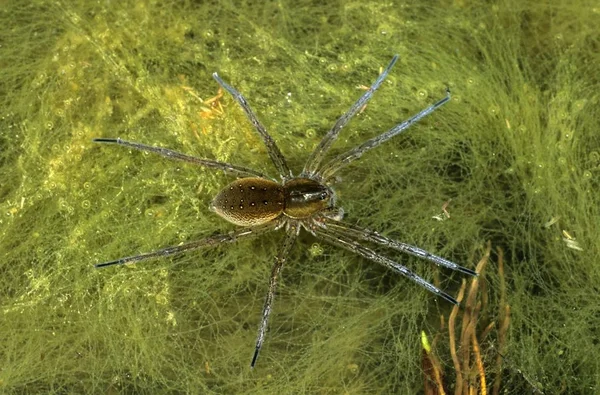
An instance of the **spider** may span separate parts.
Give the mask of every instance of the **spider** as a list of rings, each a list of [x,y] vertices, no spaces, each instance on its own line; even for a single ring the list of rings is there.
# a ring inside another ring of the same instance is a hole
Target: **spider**
[[[146,253],[97,264],[96,268],[131,263],[158,257],[163,257],[224,243],[231,243],[283,228],[285,232],[284,239],[274,259],[268,290],[264,304],[254,351],[250,366],[254,367],[263,344],[274,299],[278,278],[290,251],[302,228],[318,238],[382,265],[410,279],[434,294],[455,305],[459,302],[406,267],[362,244],[366,242],[410,254],[447,268],[477,277],[477,272],[459,265],[415,246],[390,239],[375,232],[342,221],[344,210],[336,205],[336,195],[332,187],[337,172],[359,158],[365,153],[394,137],[450,100],[450,93],[447,88],[445,97],[389,130],[345,152],[323,164],[324,157],[342,129],[356,113],[362,109],[382,83],[398,59],[396,54],[373,84],[336,122],[308,158],[301,173],[297,176],[293,175],[276,143],[257,118],[244,96],[213,72],[213,77],[221,87],[231,94],[241,107],[265,144],[269,157],[277,169],[280,181],[252,169],[228,163],[189,156],[169,149],[127,141],[117,138],[95,138],[94,142],[116,144],[136,150],[151,152],[173,159],[220,170],[239,177],[216,195],[208,208],[224,219],[241,227],[232,232],[214,235],[199,240]]]

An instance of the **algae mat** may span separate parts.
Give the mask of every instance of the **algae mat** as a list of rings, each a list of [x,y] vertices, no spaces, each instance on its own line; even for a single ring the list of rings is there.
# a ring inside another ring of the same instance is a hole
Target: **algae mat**
[[[452,91],[452,100],[437,112],[340,173],[337,191],[348,221],[430,250],[472,269],[484,255],[488,240],[493,250],[485,274],[477,331],[481,366],[461,367],[462,380],[482,392],[481,371],[488,379],[488,393],[498,376],[502,393],[592,393],[600,391],[599,204],[600,150],[598,84],[600,7],[594,2],[553,1],[551,5],[507,0],[495,2],[277,2],[130,1],[116,2],[61,1],[4,1],[0,11],[0,300],[0,393],[322,393],[326,394],[423,393],[427,388],[454,393],[458,382],[447,328],[451,306],[402,277],[304,234],[285,266],[266,341],[255,369],[249,367],[272,258],[282,238],[276,232],[248,242],[128,266],[96,270],[94,264],[234,229],[207,209],[211,199],[231,178],[216,172],[117,147],[92,144],[94,137],[118,137],[275,173],[262,143],[234,101],[220,93],[210,74],[216,71],[244,94],[297,172],[319,140],[396,53],[401,59],[368,106],[344,129],[331,154],[338,153],[384,131]],[[459,293],[462,276],[407,256],[385,252],[454,295]],[[424,363],[421,331],[430,339],[443,376],[435,386]],[[510,324],[502,330],[500,312],[510,310]],[[499,276],[500,251],[504,251],[504,274]]]

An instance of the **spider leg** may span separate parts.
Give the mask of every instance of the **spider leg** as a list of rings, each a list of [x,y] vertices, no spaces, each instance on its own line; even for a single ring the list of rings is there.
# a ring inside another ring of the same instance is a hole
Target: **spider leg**
[[[317,236],[332,244],[340,247],[357,254],[367,259],[380,264],[397,272],[410,279],[421,286],[425,288],[432,293],[455,305],[459,305],[458,301],[450,295],[431,284],[421,277],[404,266],[368,248],[363,246],[356,241],[351,239],[349,235],[339,231],[333,231],[328,228],[328,221],[326,221],[324,226],[316,226],[314,229]]]
[[[322,167],[320,171],[321,176],[325,180],[329,180],[338,171],[363,155],[367,151],[380,145],[408,128],[412,125],[433,112],[444,104],[450,100],[450,91],[447,87],[445,97],[432,105],[424,109],[418,113],[384,133],[368,140],[364,143],[336,157]]]
[[[350,108],[349,110],[338,119],[332,128],[324,137],[312,153],[306,163],[302,175],[304,177],[311,176],[315,174],[323,158],[331,146],[337,138],[341,130],[350,120],[371,98],[374,93],[385,79],[399,57],[398,55],[395,55],[389,64],[372,85]]]
[[[254,367],[256,362],[265,337],[267,326],[273,303],[278,277],[297,236],[297,226],[290,226],[287,230],[283,245],[281,247],[275,259],[275,262],[271,272],[269,287],[262,312],[260,325],[257,337],[255,350],[253,356],[250,366],[252,368]]]
[[[137,262],[153,258],[173,255],[181,253],[206,247],[210,247],[218,245],[222,243],[231,243],[243,238],[259,235],[273,229],[274,224],[269,224],[261,227],[251,228],[243,228],[229,233],[210,236],[203,239],[175,246],[169,247],[159,250],[134,256],[126,257],[94,265],[96,268],[100,268],[115,265],[120,265]]]
[[[432,254],[427,251],[412,245],[390,239],[373,231],[339,221],[327,221],[327,227],[335,232],[344,234],[346,236],[364,240],[397,250],[429,261],[441,266],[476,277],[478,274],[476,271],[466,268],[444,258]]]
[[[228,91],[239,104],[261,137],[267,149],[267,151],[271,159],[278,171],[283,181],[291,178],[292,174],[288,166],[284,157],[272,137],[268,133],[265,128],[260,122],[242,94],[221,79],[216,72],[213,73],[213,77],[224,89]]]
[[[155,146],[151,146],[135,142],[126,141],[119,138],[95,138],[92,142],[116,144],[142,151],[152,152],[171,159],[184,161],[190,163],[206,167],[218,169],[228,173],[232,173],[242,177],[251,177],[270,178],[263,174],[248,168],[227,163],[207,159],[197,158],[165,148]]]

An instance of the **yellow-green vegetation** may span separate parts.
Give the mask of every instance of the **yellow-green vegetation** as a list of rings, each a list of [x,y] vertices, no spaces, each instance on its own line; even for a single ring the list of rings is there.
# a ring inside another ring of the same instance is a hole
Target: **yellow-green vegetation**
[[[342,133],[331,155],[380,133],[442,97],[447,85],[454,93],[451,103],[342,172],[337,192],[347,220],[432,251],[473,269],[487,240],[503,250],[510,323],[503,350],[502,393],[594,393],[600,391],[600,299],[599,179],[600,175],[599,50],[600,6],[594,1],[552,1],[552,6],[514,0],[485,1],[395,2],[345,1],[341,2],[119,1],[5,1],[0,8],[0,393],[245,393],[312,394],[414,393],[423,390],[420,332],[439,333],[439,315],[448,315],[452,307],[402,277],[305,235],[299,240],[284,270],[267,339],[255,370],[248,369],[273,256],[282,237],[276,233],[247,242],[124,267],[93,269],[94,264],[234,229],[207,209],[212,196],[232,179],[220,173],[113,146],[92,144],[93,137],[117,137],[274,172],[262,143],[232,98],[221,95],[211,73],[216,71],[246,96],[296,171],[329,128],[397,52],[401,59],[369,105]],[[389,254],[455,295],[463,276],[406,256]],[[500,304],[498,271],[487,266],[488,309]],[[455,376],[451,354],[437,355],[448,379]],[[485,359],[494,365],[498,356],[488,344],[480,344]]]

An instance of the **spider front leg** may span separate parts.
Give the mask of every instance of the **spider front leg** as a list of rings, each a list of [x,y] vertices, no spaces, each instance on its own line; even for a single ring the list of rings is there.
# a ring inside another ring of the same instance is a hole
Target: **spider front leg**
[[[434,294],[441,297],[454,305],[460,305],[457,300],[445,292],[441,290],[404,266],[362,245],[356,241],[351,239],[350,236],[342,231],[333,230],[328,227],[329,222],[326,220],[314,229],[317,236],[330,243],[350,251],[367,259],[380,264],[410,279]]]
[[[348,151],[334,158],[323,166],[319,172],[324,180],[330,180],[336,172],[358,159],[366,152],[376,147],[392,138],[407,129],[415,123],[432,113],[451,99],[450,91],[447,87],[445,97],[399,124],[395,126],[391,129],[379,135],[368,140],[359,146]]]
[[[269,224],[261,227],[251,228],[244,228],[233,232],[211,236],[192,242],[176,246],[169,247],[159,250],[134,256],[126,257],[94,265],[96,268],[100,268],[115,265],[121,265],[159,257],[163,257],[177,254],[206,247],[212,247],[224,243],[230,243],[235,242],[240,239],[247,238],[251,236],[256,236],[274,229],[274,224]]]
[[[475,271],[459,265],[442,257],[433,254],[418,247],[394,240],[388,238],[379,234],[379,233],[350,224],[341,222],[339,219],[328,217],[336,220],[327,222],[327,226],[331,229],[335,231],[351,237],[371,242],[403,252],[429,261],[441,266],[476,277],[479,274]]]
[[[354,116],[362,108],[363,108],[383,82],[398,59],[400,55],[395,55],[387,67],[383,71],[372,85],[336,122],[332,128],[323,138],[316,148],[311,154],[305,165],[302,176],[306,177],[310,177],[314,175],[320,165],[322,160],[331,146],[337,138],[341,130]]]
[[[255,366],[260,350],[264,341],[268,322],[271,311],[279,275],[283,266],[296,239],[298,234],[297,229],[297,225],[292,225],[287,228],[285,239],[275,259],[275,263],[271,272],[269,287],[262,311],[261,320],[256,342],[256,346],[250,366],[252,368]]]

